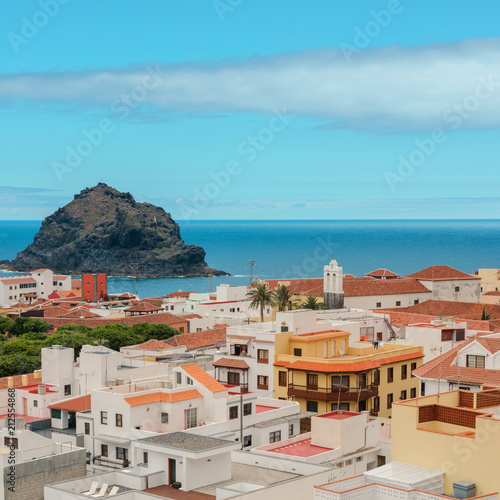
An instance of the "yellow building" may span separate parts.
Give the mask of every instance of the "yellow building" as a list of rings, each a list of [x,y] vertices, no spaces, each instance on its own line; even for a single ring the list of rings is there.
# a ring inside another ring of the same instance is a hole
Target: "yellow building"
[[[444,471],[444,494],[453,494],[453,481],[468,481],[476,484],[475,495],[484,495],[494,491],[500,491],[500,477],[496,472],[498,468],[498,451],[500,447],[500,420],[494,418],[500,401],[500,389],[479,392],[455,391],[420,398],[395,404],[393,408],[392,425],[392,460]]]
[[[481,292],[484,293],[489,292],[500,291],[500,269],[482,268],[474,273],[481,278]]]
[[[293,331],[287,331],[276,334],[275,345],[274,384],[275,398],[295,400],[300,403],[301,409],[321,413],[337,410],[356,411],[370,411],[373,416],[390,417],[393,401],[417,397],[418,378],[412,377],[411,372],[422,364],[423,354],[422,347],[392,344],[379,344],[375,346],[370,342],[359,342],[349,347],[349,331],[329,330],[320,332],[295,335]]]

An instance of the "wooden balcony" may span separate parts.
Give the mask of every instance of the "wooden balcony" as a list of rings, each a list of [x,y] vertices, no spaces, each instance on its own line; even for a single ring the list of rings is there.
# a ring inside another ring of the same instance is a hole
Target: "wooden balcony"
[[[293,384],[288,384],[288,395],[289,397],[293,396],[310,400],[326,401],[333,402],[340,400],[341,402],[354,401],[360,401],[369,399],[378,395],[378,385],[374,384],[370,384],[363,387],[315,387]]]

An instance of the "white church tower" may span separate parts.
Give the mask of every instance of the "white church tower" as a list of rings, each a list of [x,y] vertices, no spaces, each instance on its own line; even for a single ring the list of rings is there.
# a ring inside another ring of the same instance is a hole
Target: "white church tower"
[[[328,266],[324,266],[324,302],[327,309],[340,309],[344,308],[343,276],[343,272],[342,267],[339,266],[336,260],[332,256],[332,260]]]

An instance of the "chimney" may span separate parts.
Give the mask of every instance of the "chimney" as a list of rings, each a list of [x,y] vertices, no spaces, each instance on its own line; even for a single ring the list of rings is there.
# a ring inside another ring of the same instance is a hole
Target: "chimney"
[[[38,394],[41,395],[46,395],[46,385],[44,384],[39,384],[38,387]]]
[[[22,386],[28,386],[28,376],[26,375],[22,375]]]
[[[9,378],[8,376],[8,388],[12,388],[14,387],[13,378],[11,375]]]

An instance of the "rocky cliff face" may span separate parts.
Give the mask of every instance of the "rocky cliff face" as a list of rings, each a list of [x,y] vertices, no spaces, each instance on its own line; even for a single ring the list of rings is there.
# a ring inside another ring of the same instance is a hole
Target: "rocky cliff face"
[[[185,244],[181,237],[178,224],[162,208],[146,203],[137,203],[130,193],[122,193],[100,182],[96,187],[85,189],[69,203],[45,219],[32,244],[19,254],[11,264],[14,269],[24,271],[40,268],[47,268],[60,272],[78,274],[86,272],[93,273],[100,272],[117,275],[170,276],[191,276],[226,275],[226,273],[212,269],[205,262],[205,251],[199,246]]]

